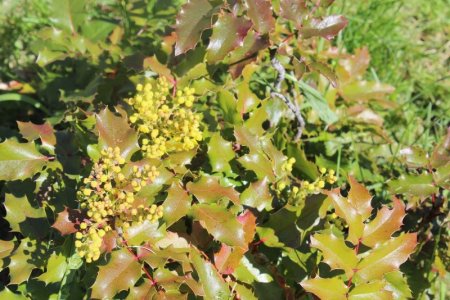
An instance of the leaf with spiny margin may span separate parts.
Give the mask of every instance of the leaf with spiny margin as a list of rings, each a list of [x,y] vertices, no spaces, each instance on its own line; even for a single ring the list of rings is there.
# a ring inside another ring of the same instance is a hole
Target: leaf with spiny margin
[[[223,117],[225,121],[231,124],[240,124],[242,123],[242,119],[237,110],[237,103],[235,98],[233,94],[229,91],[225,90],[220,90],[217,96],[217,102],[222,111]]]
[[[10,284],[19,284],[27,280],[34,269],[41,267],[44,261],[45,254],[45,250],[43,246],[35,241],[28,238],[23,238],[21,242],[17,249],[15,249],[9,259],[9,264],[3,263],[3,267],[8,267],[10,276]],[[41,253],[42,250],[44,254]]]
[[[342,269],[345,271],[347,278],[351,278],[353,274],[358,261],[355,251],[347,246],[343,238],[336,236],[333,233],[325,234],[316,234],[311,237],[311,247],[319,249],[322,253],[324,258],[324,262],[329,265],[333,269]]]
[[[422,149],[418,147],[412,146],[411,147],[407,147],[400,150],[399,153],[402,160],[408,167],[413,168],[419,168],[427,166],[428,162],[428,154]]]
[[[192,213],[195,219],[199,221],[204,228],[217,240],[231,246],[246,247],[245,234],[243,226],[233,214],[225,208],[215,204],[199,204],[192,206]]]
[[[343,282],[343,281],[337,278],[323,278],[318,277],[311,279],[302,281],[301,286],[307,291],[314,294],[321,299],[332,300],[343,300],[347,299],[346,294],[348,290],[346,285]]]
[[[192,247],[190,255],[191,260],[194,267],[198,274],[199,280],[202,284],[205,295],[205,299],[209,299],[226,300],[231,298],[230,291],[228,285],[214,267],[209,261],[203,259],[200,253],[196,248]]]
[[[245,300],[257,300],[257,299],[252,290],[245,286],[245,285],[237,283],[235,286],[235,289],[239,297],[238,299]]]
[[[220,61],[231,51],[241,45],[248,31],[252,25],[250,21],[246,19],[227,12],[223,12],[219,14],[218,20],[214,23],[212,32],[206,54],[206,58],[209,63],[216,63]]]
[[[408,233],[391,239],[373,250],[365,257],[361,260],[357,267],[358,271],[356,275],[367,281],[374,280],[382,278],[384,274],[396,270],[407,260],[409,256],[414,250],[417,244],[417,233]]]
[[[127,298],[125,298],[129,300],[142,299],[154,299],[158,292],[154,284],[151,283],[148,279],[144,279],[144,281],[141,285],[137,286],[134,286],[130,288],[130,292]]]
[[[231,167],[229,163],[231,160],[235,158],[235,154],[233,150],[232,143],[222,138],[219,132],[215,132],[212,136],[208,144],[208,151],[207,153],[213,172],[222,172],[229,175],[232,171]]]
[[[123,235],[127,242],[131,245],[140,245],[143,243],[147,243],[153,244],[164,237],[165,233],[165,225],[159,226],[159,222],[154,222],[147,220],[136,224],[128,228],[123,234]]]
[[[211,19],[215,9],[208,0],[190,0],[182,6],[178,15],[177,16],[175,28],[176,33],[175,56],[177,56],[188,51],[189,50],[194,48],[199,40],[201,35],[204,30],[211,27]]]
[[[367,189],[361,184],[356,181],[354,177],[349,176],[350,190],[348,194],[348,199],[354,208],[355,207],[359,214],[362,216],[363,220],[365,220],[370,216],[372,209],[371,203],[372,197]]]
[[[219,178],[214,176],[206,175],[202,175],[199,181],[193,182],[189,182],[186,186],[187,190],[197,198],[200,203],[214,203],[220,200],[225,197],[232,201],[234,204],[239,205],[239,193],[231,186],[227,187],[223,187],[219,182]]]
[[[64,211],[58,213],[56,220],[52,227],[58,230],[63,236],[77,232],[79,230],[74,226],[77,224],[81,223],[84,219],[84,215],[82,215],[80,210],[72,209],[65,207]]]
[[[246,251],[246,250],[240,247],[232,247],[222,243],[221,248],[218,252],[214,254],[214,263],[220,274],[232,274],[237,266],[240,264],[242,258]]]
[[[404,194],[408,195],[422,198],[422,199],[427,197],[434,193],[438,193],[439,188],[433,184],[433,178],[432,174],[423,173],[419,175],[410,175],[406,174],[402,175],[397,179],[388,181],[388,185],[389,189],[392,193],[399,194]]]
[[[280,16],[294,22],[297,29],[301,28],[302,24],[303,17],[308,13],[305,0],[280,0]]]
[[[361,216],[348,200],[340,195],[339,187],[326,193],[331,199],[337,215],[345,220],[349,227],[349,233],[347,239],[355,245],[358,243],[363,234],[363,230],[364,226],[363,221]]]
[[[0,259],[2,259],[10,255],[15,245],[14,241],[10,241],[0,240]]]
[[[344,99],[348,101],[366,101],[374,99],[379,100],[384,100],[387,95],[394,92],[395,88],[390,85],[377,82],[372,82],[366,81],[360,80],[362,81],[354,81],[350,83],[343,85],[339,90],[339,92]]]
[[[53,252],[47,262],[46,271],[38,277],[39,280],[45,282],[47,286],[48,284],[56,282],[60,282],[62,278],[63,278],[67,268],[67,263],[66,258],[64,255],[60,254],[56,254],[56,252]]]
[[[387,289],[393,292],[394,296],[394,299],[410,299],[412,298],[412,294],[407,282],[406,278],[403,275],[401,271],[397,270],[388,273],[384,275],[384,277],[387,283]]]
[[[260,151],[255,151],[238,158],[239,163],[245,168],[254,172],[258,179],[268,178],[272,182],[276,180],[275,175],[270,160]]]
[[[273,198],[269,191],[268,180],[266,176],[262,179],[257,181],[250,184],[248,188],[244,190],[240,196],[241,203],[244,205],[255,208],[259,211],[265,210],[269,210],[272,208],[272,204]]]
[[[92,298],[97,298],[101,299],[106,298],[112,299],[117,293],[123,290],[127,290],[133,286],[141,276],[141,266],[132,254],[126,249],[123,248],[112,252],[109,262],[106,265],[100,266],[96,280],[92,287]]]
[[[379,243],[383,243],[391,238],[392,234],[399,230],[402,224],[403,219],[405,215],[405,206],[402,201],[394,197],[393,202],[393,208],[391,211],[387,206],[383,206],[378,212],[374,220],[369,223],[364,225],[364,231],[362,239],[363,244],[372,248]]]
[[[163,217],[165,221],[167,227],[168,227],[186,215],[190,209],[192,200],[190,195],[183,189],[180,182],[173,182],[168,190],[168,194],[163,204],[164,209],[164,213]]]
[[[4,180],[9,181],[26,179],[39,172],[48,163],[48,158],[37,151],[34,142],[24,143],[20,143],[12,139],[8,139],[1,143],[0,144],[0,180]]]
[[[49,123],[39,124],[34,124],[31,122],[23,122],[17,121],[17,122],[21,135],[30,142],[40,138],[43,146],[49,150],[53,150],[55,146],[56,142],[56,138],[55,136],[53,127]]]
[[[239,83],[237,87],[237,106],[236,108],[238,113],[242,115],[256,107],[260,101],[258,97],[254,94],[250,88],[249,84],[252,76],[257,69],[259,69],[257,65],[252,63],[245,66],[242,71],[242,82]],[[253,41],[254,43],[254,38]],[[245,41],[244,44],[245,46]],[[242,58],[238,59],[239,60]]]
[[[385,283],[381,281],[373,281],[375,282],[365,283],[355,286],[355,288],[350,291],[348,295],[348,300],[365,300],[369,299],[378,300],[388,300],[393,299],[392,292],[388,291],[384,289]]]
[[[270,32],[274,29],[275,25],[275,20],[272,14],[272,6],[270,1],[266,0],[246,0],[247,9],[247,13],[251,20],[256,31],[262,34],[265,34]]]
[[[437,168],[446,165],[450,160],[450,125],[447,129],[447,133],[442,139],[440,143],[436,146],[435,147],[431,156],[431,160],[430,160],[432,168]]]
[[[0,293],[0,299],[11,300],[22,300],[29,299],[21,294],[17,294],[13,292],[9,289],[6,286]]]
[[[126,159],[128,159],[139,149],[138,142],[138,137],[136,131],[130,127],[127,121],[126,113],[122,111],[116,113],[112,112],[107,108],[106,108],[96,115],[96,127],[99,137],[99,145],[101,149],[109,147],[116,148],[114,147],[119,147],[121,151],[121,155]]]
[[[238,216],[238,221],[243,225],[243,229],[245,233],[245,242],[248,244],[253,241],[256,231],[256,218],[254,214],[249,210],[244,210],[246,211],[242,214]],[[244,248],[247,248],[247,244],[246,247]]]
[[[320,36],[326,39],[332,39],[348,24],[348,20],[344,16],[338,15],[330,15],[321,20],[313,19],[309,25],[306,25],[300,29],[300,33],[302,34],[303,38],[307,39],[316,36]]]

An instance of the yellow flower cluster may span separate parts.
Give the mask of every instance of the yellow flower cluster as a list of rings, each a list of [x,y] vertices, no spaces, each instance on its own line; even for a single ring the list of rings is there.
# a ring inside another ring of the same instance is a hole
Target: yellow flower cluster
[[[129,227],[134,223],[141,222],[146,219],[155,222],[163,216],[162,208],[155,205],[147,207],[139,203],[135,197],[141,188],[153,181],[159,174],[155,166],[146,165],[140,166],[127,167],[118,147],[114,149],[110,147],[101,151],[101,159],[95,163],[89,176],[83,180],[84,185],[77,194],[80,202],[80,207],[86,211],[88,219],[80,224],[79,230],[76,234],[75,246],[78,254],[86,259],[86,262],[96,261],[100,256],[102,243],[102,239],[107,233],[113,229],[121,228],[125,229]]]
[[[192,107],[195,100],[194,89],[187,87],[181,90],[178,90],[174,96],[171,95],[168,80],[164,77],[160,77],[154,83],[148,82],[143,85],[139,83],[136,88],[138,94],[126,101],[134,108],[134,112],[129,119],[131,123],[136,125],[137,130],[141,133],[141,148],[148,158],[159,158],[168,153],[178,151],[192,150],[198,145],[198,141],[202,140],[202,134],[200,130],[200,115],[193,112]]]

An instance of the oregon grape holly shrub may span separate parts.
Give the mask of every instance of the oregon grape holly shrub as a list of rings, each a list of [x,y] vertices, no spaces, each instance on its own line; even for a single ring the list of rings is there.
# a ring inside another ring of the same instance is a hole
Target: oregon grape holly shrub
[[[370,60],[365,48],[354,54],[336,53],[330,42],[348,22],[343,16],[327,14],[332,1],[249,0],[243,1],[191,0],[182,5],[173,24],[176,31],[164,36],[161,50],[165,55],[144,58],[141,68],[146,72],[117,75],[113,90],[134,86],[117,101],[102,101],[105,85],[89,97],[82,93],[72,94],[64,112],[42,123],[17,122],[18,134],[0,143],[0,180],[4,182],[4,225],[9,233],[0,243],[5,288],[0,292],[1,299],[311,299],[312,295],[321,299],[407,299],[413,296],[401,266],[410,259],[422,262],[418,240],[424,233],[420,227],[405,226],[410,205],[431,201],[441,223],[444,195],[449,179],[449,135],[438,145],[431,156],[412,148],[402,150],[412,174],[390,181],[391,196],[374,198],[365,186],[353,178],[351,166],[345,170],[321,156],[322,146],[316,144],[353,126],[359,128],[356,140],[385,140],[386,136],[380,123],[381,116],[368,105],[368,100],[383,102],[392,89],[389,85],[362,80]],[[58,22],[53,25],[65,35],[83,35],[80,6],[76,9],[68,5],[69,13],[77,12],[77,26]],[[123,32],[118,27],[107,32],[111,44],[99,44],[114,59]],[[50,59],[44,65],[75,55],[69,51],[62,58],[59,47],[42,50]],[[87,36],[84,57],[95,62],[97,53]],[[371,155],[370,150],[357,148],[363,158]],[[445,254],[434,250],[441,265]],[[316,151],[317,159],[306,154],[312,151]],[[419,195],[424,183],[428,190]]]

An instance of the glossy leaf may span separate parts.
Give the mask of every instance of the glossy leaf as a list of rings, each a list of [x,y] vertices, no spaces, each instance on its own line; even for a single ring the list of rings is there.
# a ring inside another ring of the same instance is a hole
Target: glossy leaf
[[[295,26],[298,28],[300,28],[302,24],[302,21],[304,17],[307,13],[306,1],[304,0],[280,0],[280,15],[285,18],[294,22]]]
[[[374,99],[380,100],[384,100],[386,96],[394,92],[395,89],[389,85],[377,82],[360,81],[356,81],[341,87],[340,93],[345,100],[350,101],[362,101],[362,102]]]
[[[9,256],[14,248],[15,244],[13,241],[10,241],[0,240],[0,259],[2,259],[5,257]]]
[[[34,142],[24,143],[20,143],[11,139],[9,139],[0,144],[0,180],[5,180],[9,181],[16,180],[21,180],[30,177],[40,171],[48,163],[48,158],[37,151]]]
[[[347,287],[340,279],[336,278],[323,278],[317,277],[312,279],[306,280],[301,282],[302,287],[307,291],[314,294],[321,299],[334,300],[343,300],[347,299],[346,295],[347,291]]]
[[[237,111],[237,105],[236,100],[233,94],[227,90],[223,90],[218,93],[217,97],[217,101],[222,111],[223,117],[225,121],[231,124],[238,124],[242,122],[240,117]]]
[[[58,213],[56,220],[52,227],[58,230],[63,236],[66,235],[74,233],[78,230],[77,229],[75,225],[80,223],[83,221],[84,217],[79,210],[70,209],[66,207],[62,212]]]
[[[54,149],[56,143],[56,139],[53,127],[48,123],[40,124],[34,124],[31,122],[21,122],[19,121],[17,122],[20,132],[24,138],[31,142],[40,137],[43,146],[49,149]]]
[[[196,197],[200,203],[214,203],[225,197],[230,200],[235,204],[239,204],[239,193],[232,187],[223,187],[219,182],[218,178],[211,176],[207,175],[203,175],[198,181],[194,182],[190,182],[186,185],[188,191]]]
[[[419,175],[401,175],[398,179],[389,181],[388,185],[392,193],[399,194],[404,194],[421,197],[427,197],[434,193],[437,193],[438,189],[433,183],[433,178],[431,174],[423,173]]]
[[[66,261],[66,257],[65,256],[61,254],[56,254],[55,252],[51,254],[51,255],[47,262],[46,268],[46,272],[39,276],[39,280],[43,281],[47,285],[51,283],[58,282],[60,282],[68,268]]]
[[[239,265],[243,256],[246,251],[242,248],[238,247],[231,247],[222,243],[221,249],[214,255],[214,259],[215,265],[220,274],[232,274],[237,266]]]
[[[428,163],[428,156],[426,152],[421,149],[417,147],[408,147],[400,150],[399,153],[402,158],[408,166],[412,168],[416,168],[425,167]]]
[[[351,176],[349,176],[350,190],[348,194],[348,199],[354,208],[355,207],[359,214],[362,216],[363,220],[367,219],[370,216],[372,209],[371,203],[372,197],[367,189],[363,185],[359,183]]]
[[[45,256],[45,249],[39,244],[34,240],[28,238],[24,238],[21,242],[17,249],[14,250],[9,259],[9,264],[6,266],[9,268],[10,280],[10,284],[19,284],[27,280],[34,269],[42,266]],[[35,255],[35,253],[40,252],[40,255]]]
[[[344,17],[340,15],[329,15],[331,16],[326,16],[323,20],[319,20],[313,19],[310,24],[305,26],[300,29],[300,31],[304,39],[310,38],[314,36],[320,36],[327,39],[332,39],[348,24],[348,20]]]
[[[270,32],[274,29],[275,21],[272,15],[272,6],[270,1],[266,0],[246,0],[247,9],[248,9],[247,13],[253,23],[255,30],[259,33],[265,34]]]
[[[99,266],[98,275],[95,282],[92,287],[92,298],[113,298],[119,291],[126,290],[134,286],[134,285],[141,276],[141,265],[136,260],[133,255],[129,253],[125,248],[112,252],[111,257],[107,265]]]
[[[387,283],[387,289],[393,292],[394,298],[397,299],[408,299],[412,298],[412,296],[410,288],[408,287],[408,283],[403,275],[400,271],[396,270],[388,273],[384,275],[384,277]]]
[[[262,179],[257,181],[250,184],[248,188],[240,195],[241,204],[251,207],[255,208],[259,211],[265,210],[269,210],[272,208],[272,204],[273,198],[269,190],[269,185],[268,187],[269,182],[267,178]]]
[[[392,292],[388,291],[384,289],[385,283],[381,281],[373,281],[375,282],[366,283],[358,285],[353,289],[349,293],[348,300],[363,300],[367,299],[382,300],[388,300],[393,299]]]
[[[186,215],[190,208],[192,199],[188,194],[181,186],[179,182],[173,182],[168,191],[168,195],[163,204],[164,208],[164,219],[168,227]]]

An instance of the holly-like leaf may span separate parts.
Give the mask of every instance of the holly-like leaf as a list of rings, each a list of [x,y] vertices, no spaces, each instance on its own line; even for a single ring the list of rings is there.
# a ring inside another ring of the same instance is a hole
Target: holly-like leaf
[[[241,156],[238,160],[241,165],[248,170],[254,171],[259,180],[260,179],[268,178],[271,182],[275,181],[275,175],[273,170],[271,161],[266,157],[262,151],[257,151]]]
[[[340,279],[336,278],[323,278],[318,277],[311,279],[302,281],[301,284],[304,289],[309,292],[314,294],[321,299],[332,300],[343,300],[347,299],[346,294],[348,291],[347,286]]]
[[[235,156],[235,154],[233,150],[232,143],[227,141],[221,137],[220,133],[216,132],[212,136],[208,144],[208,152],[207,152],[209,159],[213,172],[222,172],[226,174],[231,173],[231,167],[229,163]]]
[[[46,271],[38,277],[39,280],[44,281],[47,285],[51,283],[58,282],[60,282],[64,275],[68,266],[67,265],[66,258],[64,255],[53,252],[47,262]]]
[[[196,248],[192,248],[190,256],[193,265],[198,274],[199,280],[202,284],[205,295],[205,299],[209,299],[226,300],[231,298],[230,290],[227,284],[223,279],[211,263],[207,261],[202,258],[200,252]]]
[[[248,244],[253,241],[256,231],[256,218],[250,210],[246,210],[244,213],[238,216],[238,221],[243,225],[243,229],[245,233],[245,240],[247,244]]]
[[[95,282],[92,287],[92,298],[97,298],[101,299],[106,298],[112,299],[117,293],[123,290],[126,290],[134,286],[134,285],[141,276],[141,266],[132,254],[127,249],[121,249],[112,252],[111,257],[107,265],[99,266],[98,275]]]
[[[360,239],[363,234],[363,230],[364,226],[362,216],[358,212],[351,204],[348,200],[340,195],[339,188],[327,192],[327,194],[331,199],[337,215],[345,220],[349,227],[348,240],[354,244],[358,244]]]
[[[226,90],[223,90],[218,93],[217,98],[217,102],[222,111],[224,120],[229,123],[232,124],[238,124],[242,123],[242,120],[237,110],[237,104],[236,100],[234,96],[231,92]]]
[[[384,289],[385,283],[381,281],[373,281],[375,282],[365,283],[355,286],[355,288],[350,291],[348,299],[351,300],[363,300],[367,299],[388,300],[393,299],[393,293]]]
[[[0,240],[0,259],[2,259],[10,255],[12,250],[13,250],[15,245],[14,241],[8,241]]]
[[[146,220],[144,222],[136,224],[130,227],[125,231],[123,235],[129,245],[140,245],[147,242],[153,244],[164,237],[165,228],[163,226],[159,226],[158,222],[153,222]]]
[[[200,38],[202,32],[206,29],[211,27],[211,18],[214,11],[214,8],[208,0],[190,0],[182,6],[177,17],[175,29],[177,37],[175,47],[175,57],[195,47]]]
[[[387,283],[387,289],[393,292],[394,296],[394,299],[410,299],[412,298],[412,294],[407,282],[406,278],[403,275],[401,271],[397,270],[388,273],[384,275],[384,277]]]
[[[168,190],[168,194],[165,200],[163,205],[164,209],[164,219],[167,227],[168,227],[186,215],[190,208],[192,199],[188,194],[181,186],[179,182],[173,182]]]
[[[311,247],[320,249],[324,257],[324,262],[328,264],[332,269],[343,269],[345,272],[347,277],[350,278],[353,274],[358,261],[355,251],[347,246],[343,238],[335,236],[332,232],[329,234],[316,234],[311,237]]]
[[[270,193],[268,183],[269,183],[267,177],[257,181],[250,184],[248,188],[241,194],[240,199],[242,204],[251,207],[255,208],[259,211],[265,210],[270,210],[272,207],[273,196]]]
[[[419,175],[408,175],[408,174],[400,176],[398,179],[389,181],[388,184],[390,191],[395,194],[404,194],[418,197],[423,198],[427,197],[434,193],[438,192],[439,188],[434,185],[433,181],[433,177],[431,174],[423,173]]]
[[[372,251],[365,257],[362,260],[357,267],[358,271],[356,274],[363,279],[367,281],[374,280],[382,278],[384,274],[396,270],[407,260],[409,256],[414,250],[417,244],[417,233],[408,233],[391,239],[385,243],[379,246]]]
[[[433,168],[437,168],[447,164],[450,160],[450,125],[447,129],[447,134],[442,139],[440,143],[435,147],[431,156],[431,164]]]
[[[305,39],[316,36],[320,36],[327,39],[332,39],[348,24],[348,20],[344,16],[338,15],[330,15],[321,20],[313,19],[310,24],[305,26],[300,29],[300,31]]]
[[[236,216],[235,216],[225,208],[221,207],[216,204],[199,204],[192,207],[192,213],[195,219],[199,221],[206,230],[217,240],[231,246],[246,247],[247,245],[245,239],[245,233],[243,229],[243,225],[238,221]]]
[[[275,25],[275,20],[272,14],[272,6],[270,1],[266,0],[246,0],[247,9],[248,9],[247,13],[253,23],[254,28],[258,33],[265,34],[270,32],[274,29]]]
[[[237,205],[239,204],[239,193],[232,187],[224,187],[219,183],[219,179],[216,177],[207,175],[203,175],[198,181],[194,182],[189,182],[186,187],[188,191],[194,195],[200,203],[214,203],[220,200],[225,197],[230,200]]]
[[[304,0],[280,0],[280,15],[285,18],[294,22],[298,30],[301,26],[303,17],[305,16],[308,11],[307,12],[306,1]]]
[[[49,123],[45,123],[40,125],[38,124],[34,124],[31,122],[21,122],[19,121],[17,122],[20,132],[24,138],[31,142],[38,138],[40,138],[43,146],[49,149],[54,149],[56,143],[56,139],[53,127]]]
[[[71,209],[66,207],[62,212],[58,213],[56,220],[52,227],[58,230],[63,236],[66,235],[74,233],[78,230],[77,229],[75,225],[80,223],[83,221],[84,217],[79,210]]]
[[[372,209],[371,203],[372,197],[367,189],[361,184],[356,181],[354,177],[349,176],[350,190],[348,194],[348,199],[362,217],[364,221],[370,216]]]
[[[139,149],[138,142],[137,133],[129,126],[125,112],[111,112],[107,107],[98,114],[96,114],[96,127],[99,137],[99,142],[100,148],[110,147],[114,148],[119,147],[121,151],[121,155],[125,158],[130,158],[134,152],[135,152]]]
[[[428,162],[428,157],[427,153],[423,150],[417,147],[407,147],[400,150],[399,153],[404,162],[406,163],[408,167],[414,168],[418,168],[427,166]]]
[[[37,151],[34,142],[24,143],[20,143],[12,139],[8,139],[1,143],[0,144],[0,180],[12,181],[13,180],[20,180],[28,178],[40,171],[48,163],[48,158]]]
[[[393,209],[391,210],[386,206],[382,207],[378,212],[376,218],[369,223],[364,225],[364,231],[362,241],[362,243],[370,247],[373,247],[379,243],[383,243],[391,238],[392,234],[400,229],[403,219],[405,215],[405,207],[402,201],[394,197],[393,202]]]
[[[243,256],[246,251],[245,249],[238,247],[231,247],[225,244],[222,244],[220,251],[214,255],[214,259],[215,265],[218,270],[220,274],[232,274],[237,266],[239,265]]]
[[[131,287],[130,292],[127,298],[128,300],[141,299],[154,299],[158,292],[154,284],[147,279],[144,279],[144,282],[140,285]]]
[[[214,64],[221,60],[231,51],[242,44],[243,40],[251,26],[251,22],[243,17],[240,17],[230,13],[222,12],[213,26],[213,30],[207,50],[206,57],[208,62]]]
[[[377,82],[359,81],[355,81],[348,84],[341,86],[340,93],[343,98],[348,101],[355,101],[362,102],[374,99],[379,100],[384,100],[388,94],[393,93],[395,89],[389,85]]]

